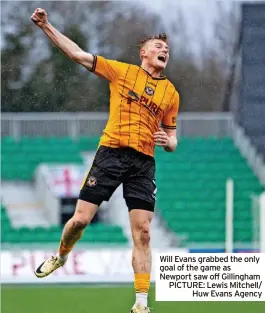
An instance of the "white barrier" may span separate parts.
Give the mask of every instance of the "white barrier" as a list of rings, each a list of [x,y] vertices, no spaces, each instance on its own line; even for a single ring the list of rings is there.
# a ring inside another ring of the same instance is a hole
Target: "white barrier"
[[[39,264],[45,259],[54,253],[54,251],[50,251],[36,250],[32,251],[28,250],[15,251],[5,250],[1,252],[1,282],[14,284],[19,283],[80,283],[84,282],[89,283],[115,283],[132,282],[134,277],[131,262],[131,249],[91,249],[85,250],[79,249],[75,249],[69,256],[68,260],[64,267],[60,268],[49,276],[43,279],[39,279],[34,275],[34,271]],[[152,283],[155,279],[155,265],[156,253],[185,253],[189,251],[185,249],[166,249],[168,250],[152,249],[153,260],[151,277]]]

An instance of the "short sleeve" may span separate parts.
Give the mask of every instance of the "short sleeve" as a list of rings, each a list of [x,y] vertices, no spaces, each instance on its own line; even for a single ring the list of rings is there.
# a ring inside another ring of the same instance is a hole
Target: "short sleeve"
[[[94,73],[99,76],[104,78],[111,82],[120,75],[122,74],[124,68],[124,64],[115,60],[113,60],[107,59],[101,56],[94,55],[94,59],[92,67],[90,71]]]
[[[167,129],[176,129],[176,122],[179,109],[179,95],[177,91],[176,90],[172,98],[171,105],[167,111],[166,109],[164,116],[162,120],[162,128]]]

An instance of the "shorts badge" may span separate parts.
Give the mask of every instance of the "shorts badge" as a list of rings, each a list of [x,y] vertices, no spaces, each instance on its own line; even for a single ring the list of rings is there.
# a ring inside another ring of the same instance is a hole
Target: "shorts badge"
[[[91,187],[92,187],[96,186],[97,182],[96,178],[92,176],[90,176],[87,181],[87,185]]]

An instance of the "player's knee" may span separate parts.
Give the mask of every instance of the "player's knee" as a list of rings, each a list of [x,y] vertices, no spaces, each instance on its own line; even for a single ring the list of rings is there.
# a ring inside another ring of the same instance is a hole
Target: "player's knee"
[[[78,217],[74,217],[73,220],[73,228],[78,231],[82,230],[87,226],[89,222],[86,218]]]
[[[149,227],[142,227],[140,233],[140,241],[141,245],[149,245],[150,241],[150,232]]]
[[[142,232],[141,241],[142,245],[149,245],[150,241],[150,234],[149,230],[146,230]]]
[[[135,237],[134,235],[135,242],[137,245],[141,245],[144,246],[149,245],[150,241],[150,228],[148,223],[145,223],[137,225],[137,227],[135,231]]]

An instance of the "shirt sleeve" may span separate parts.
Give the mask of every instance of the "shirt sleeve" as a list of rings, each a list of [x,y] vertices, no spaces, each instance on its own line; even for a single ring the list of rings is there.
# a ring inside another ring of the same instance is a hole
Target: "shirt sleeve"
[[[90,71],[94,73],[99,76],[104,78],[111,82],[115,80],[118,76],[122,75],[123,72],[126,65],[125,63],[119,62],[115,60],[113,60],[107,59],[101,56],[94,55],[94,59],[92,67]]]
[[[172,104],[169,108],[165,113],[161,124],[162,128],[167,129],[176,129],[176,122],[179,109],[179,95],[177,91],[176,90],[172,100]]]

